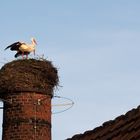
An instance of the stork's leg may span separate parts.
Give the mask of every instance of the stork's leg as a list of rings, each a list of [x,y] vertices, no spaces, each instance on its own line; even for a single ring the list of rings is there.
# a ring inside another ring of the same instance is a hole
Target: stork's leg
[[[26,59],[28,59],[28,54],[26,54]]]
[[[24,52],[22,52],[22,59],[24,59]]]

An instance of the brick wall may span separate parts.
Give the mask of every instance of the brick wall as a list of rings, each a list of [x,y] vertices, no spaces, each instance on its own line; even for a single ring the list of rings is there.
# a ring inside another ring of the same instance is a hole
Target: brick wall
[[[51,140],[51,96],[49,95],[36,93],[28,92],[23,92],[21,93],[15,93],[6,94],[6,96],[3,96],[4,100],[7,100],[4,103],[3,132],[3,140]]]
[[[51,140],[51,99],[53,96],[53,91],[54,87],[58,85],[59,80],[57,70],[50,61],[46,60],[24,59],[15,60],[4,65],[0,70],[0,98],[4,100],[4,105],[3,128],[3,140]]]

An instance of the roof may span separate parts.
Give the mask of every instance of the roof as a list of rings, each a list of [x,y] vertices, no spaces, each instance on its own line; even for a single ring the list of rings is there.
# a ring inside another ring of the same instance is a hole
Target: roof
[[[103,123],[103,125],[92,130],[88,131],[84,132],[86,133],[74,135],[72,138],[68,138],[67,140],[140,140],[140,106],[139,106],[135,109],[133,109],[129,111],[124,115],[122,115],[118,117],[114,120],[106,121],[108,122]]]

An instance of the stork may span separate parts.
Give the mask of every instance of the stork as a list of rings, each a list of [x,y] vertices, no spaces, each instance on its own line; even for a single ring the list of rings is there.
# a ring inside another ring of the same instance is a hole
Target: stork
[[[12,44],[5,48],[6,51],[9,47],[11,51],[17,51],[16,55],[15,53],[15,58],[19,57],[21,54],[23,59],[25,54],[27,59],[28,57],[28,55],[32,52],[34,52],[34,56],[35,54],[35,47],[37,44],[36,40],[33,38],[31,38],[31,44],[27,44],[23,42],[21,42],[19,41]]]

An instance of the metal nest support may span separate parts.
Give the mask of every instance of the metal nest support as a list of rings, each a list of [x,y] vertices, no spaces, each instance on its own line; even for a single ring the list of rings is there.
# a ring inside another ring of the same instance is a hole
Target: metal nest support
[[[52,114],[55,114],[62,113],[70,109],[74,106],[74,101],[71,99],[66,97],[58,96],[53,96],[52,101],[53,99],[52,107],[52,111],[53,109]],[[5,102],[7,104],[12,104],[12,100],[8,101],[10,100],[1,99],[0,97],[0,102],[4,102],[3,103]],[[38,99],[37,101],[37,105],[40,105],[40,102],[42,102],[48,99],[49,98],[45,98],[43,99]],[[0,109],[3,109],[3,106],[0,106]],[[54,100],[58,99],[57,100],[57,101]],[[58,110],[60,111],[57,111]]]
[[[74,104],[74,101],[71,99],[66,97],[58,96],[53,96],[52,103],[53,101],[52,106],[52,114],[55,114],[62,113],[72,108]],[[58,109],[59,107],[59,111],[57,111]],[[58,99],[57,100],[57,101],[54,100]]]

